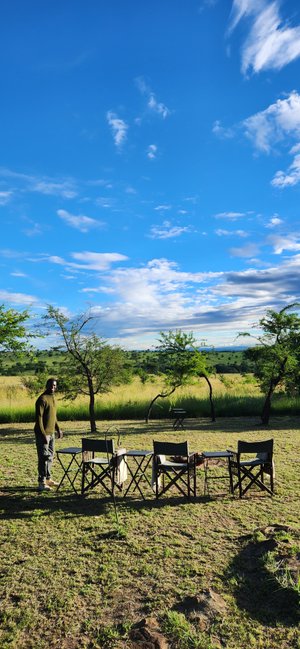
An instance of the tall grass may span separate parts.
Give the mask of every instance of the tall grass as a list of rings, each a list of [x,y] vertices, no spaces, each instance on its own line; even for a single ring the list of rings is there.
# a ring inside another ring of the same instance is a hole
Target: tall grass
[[[263,402],[263,396],[252,376],[231,375],[225,377],[221,375],[212,379],[214,398],[215,412],[217,417],[243,416],[259,416]],[[137,377],[131,384],[117,387],[112,392],[97,398],[95,407],[96,419],[101,420],[113,420],[144,419],[150,402],[160,391],[162,387],[159,382],[143,384]],[[0,423],[19,423],[32,422],[34,417],[34,405],[35,399],[30,396],[23,386],[20,377],[0,377]],[[207,387],[203,380],[190,386],[178,389],[170,399],[159,399],[153,408],[151,418],[156,419],[169,418],[171,407],[180,407],[186,410],[190,418],[210,417],[210,406]],[[65,401],[58,393],[58,413],[60,421],[89,421],[88,399],[82,397],[70,402]],[[273,414],[282,415],[296,415],[300,413],[300,399],[288,397],[284,395],[275,395],[272,407]]]

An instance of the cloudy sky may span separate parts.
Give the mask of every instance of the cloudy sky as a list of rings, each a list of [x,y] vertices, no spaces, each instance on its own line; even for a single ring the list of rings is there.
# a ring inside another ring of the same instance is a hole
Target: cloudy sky
[[[147,348],[156,344],[160,331],[180,328],[213,345],[236,345],[236,333],[250,328],[270,308],[279,308],[300,299],[300,4],[295,0],[75,0],[4,0],[1,13],[0,40],[1,55],[0,190],[1,239],[0,244],[0,303],[16,309],[28,308],[39,317],[50,303],[71,315],[90,310],[95,314],[96,333],[127,348]]]

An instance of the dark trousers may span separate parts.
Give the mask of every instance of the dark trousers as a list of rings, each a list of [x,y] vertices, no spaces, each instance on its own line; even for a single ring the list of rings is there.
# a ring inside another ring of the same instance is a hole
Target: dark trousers
[[[51,469],[54,456],[54,434],[46,437],[48,437],[48,443],[45,442],[43,435],[36,433],[36,444],[38,459],[38,480],[40,484],[46,481],[44,480],[50,479],[51,475]]]

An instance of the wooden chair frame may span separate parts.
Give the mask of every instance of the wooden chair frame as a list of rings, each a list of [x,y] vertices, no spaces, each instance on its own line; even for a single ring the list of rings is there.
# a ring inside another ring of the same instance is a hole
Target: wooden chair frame
[[[153,456],[155,480],[155,494],[157,499],[168,491],[173,485],[177,488],[181,494],[189,499],[196,496],[196,471],[195,454],[189,454],[188,442],[182,442],[178,443],[153,441]],[[178,462],[173,458],[179,457]],[[160,488],[160,481],[162,478],[162,485]]]
[[[82,477],[81,494],[85,495],[87,491],[92,490],[100,484],[108,494],[113,497],[116,485],[120,491],[122,486],[117,485],[115,478],[116,466],[116,458],[114,446],[114,440],[110,439],[103,440],[87,438],[82,438]],[[96,456],[95,453],[103,453],[101,457]]]
[[[252,486],[256,485],[260,489],[266,491],[272,496],[274,492],[274,473],[273,450],[273,439],[264,441],[252,442],[238,441],[238,446],[237,453],[233,452],[229,460],[230,481],[232,494],[238,489],[240,498],[242,498]],[[265,484],[264,479],[265,474],[269,475],[270,479],[270,487]],[[252,456],[250,459],[242,459],[248,454]],[[233,478],[237,478],[236,482]]]

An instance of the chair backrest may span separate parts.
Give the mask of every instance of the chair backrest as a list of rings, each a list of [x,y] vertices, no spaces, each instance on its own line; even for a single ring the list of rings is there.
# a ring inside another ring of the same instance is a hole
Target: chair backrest
[[[270,438],[269,440],[252,442],[247,442],[239,440],[238,443],[238,454],[256,454],[260,459],[268,461],[272,461],[273,450],[273,446],[274,440]]]
[[[82,438],[82,452],[90,451],[94,453],[99,452],[109,454],[114,454],[114,439],[108,439],[104,440],[88,438]]]
[[[188,448],[188,441],[176,443],[170,442],[162,442],[153,440],[153,447],[154,455],[162,455],[171,456],[169,455],[188,457],[189,453]]]

